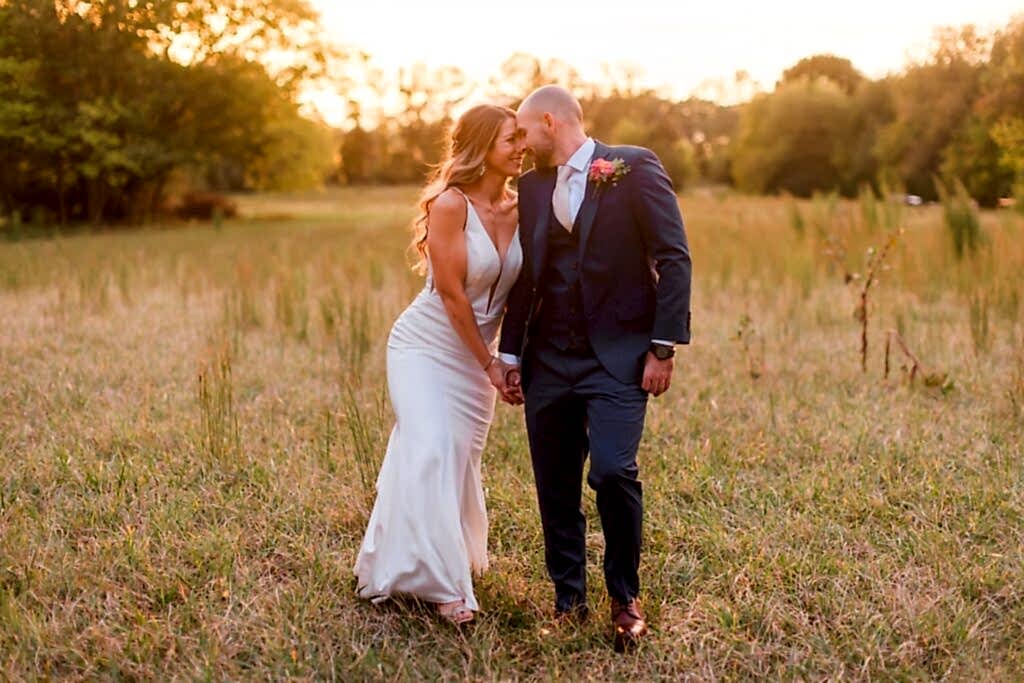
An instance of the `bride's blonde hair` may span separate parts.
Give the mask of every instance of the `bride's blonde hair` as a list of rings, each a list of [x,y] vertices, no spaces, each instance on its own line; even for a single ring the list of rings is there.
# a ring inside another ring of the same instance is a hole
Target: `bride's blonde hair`
[[[443,157],[431,173],[429,180],[421,194],[419,204],[420,211],[413,223],[413,239],[409,249],[415,252],[416,260],[415,269],[422,274],[426,272],[426,247],[430,207],[439,195],[452,186],[460,187],[470,184],[480,178],[485,170],[485,158],[497,138],[502,126],[508,118],[515,118],[515,112],[507,107],[482,103],[470,109],[459,117],[447,137]]]

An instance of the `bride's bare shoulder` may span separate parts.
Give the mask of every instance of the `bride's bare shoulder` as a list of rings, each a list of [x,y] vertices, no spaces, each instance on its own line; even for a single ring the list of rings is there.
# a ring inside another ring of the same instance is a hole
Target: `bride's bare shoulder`
[[[462,192],[453,187],[449,187],[440,192],[431,204],[431,209],[438,209],[445,212],[464,210],[468,200]]]
[[[439,194],[430,205],[428,213],[428,220],[430,228],[428,232],[428,241],[432,234],[444,235],[462,230],[466,222],[468,208],[467,199],[462,193],[455,189],[449,187]]]

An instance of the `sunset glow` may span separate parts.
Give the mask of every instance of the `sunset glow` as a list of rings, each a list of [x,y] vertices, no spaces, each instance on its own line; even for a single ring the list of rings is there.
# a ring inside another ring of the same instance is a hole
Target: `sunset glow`
[[[727,0],[712,3],[666,2],[662,0],[635,0],[620,2],[556,3],[545,0],[522,0],[510,3],[450,0],[428,3],[409,1],[362,3],[314,0],[330,37],[343,45],[367,51],[385,76],[393,76],[401,67],[420,62],[430,67],[453,65],[480,84],[497,74],[502,62],[516,52],[527,52],[543,59],[556,58],[574,66],[587,82],[603,82],[605,65],[626,66],[638,72],[637,83],[678,99],[694,94],[721,102],[741,98],[756,84],[770,90],[781,71],[803,57],[819,53],[831,53],[846,57],[871,78],[899,69],[910,58],[924,55],[935,27],[972,23],[984,29],[1003,24],[1021,8],[1019,0],[921,1],[895,3],[881,0],[842,4],[786,0],[770,3],[752,3]],[[328,121],[337,124],[344,115],[343,100],[330,92],[321,92],[311,97]],[[745,90],[733,87],[736,72],[745,70],[752,79]]]

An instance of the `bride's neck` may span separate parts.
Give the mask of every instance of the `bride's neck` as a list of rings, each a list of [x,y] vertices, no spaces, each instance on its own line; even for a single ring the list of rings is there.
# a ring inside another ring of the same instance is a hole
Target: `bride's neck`
[[[496,174],[488,170],[481,178],[470,185],[466,188],[472,195],[482,201],[487,201],[493,204],[497,204],[505,197],[507,188],[507,177],[502,175]]]

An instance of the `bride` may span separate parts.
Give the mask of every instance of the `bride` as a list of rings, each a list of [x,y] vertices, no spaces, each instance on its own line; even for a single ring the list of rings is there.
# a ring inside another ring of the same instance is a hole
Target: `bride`
[[[450,134],[445,156],[422,194],[414,241],[426,279],[424,288],[394,323],[387,342],[387,382],[396,420],[376,484],[377,495],[355,566],[359,595],[377,602],[399,593],[435,603],[441,616],[458,625],[472,620],[478,605],[473,592],[472,574],[487,569],[487,519],[481,479],[481,455],[495,409],[496,389],[505,390],[506,365],[495,356],[497,334],[509,292],[522,266],[523,255],[518,237],[518,211],[515,194],[508,188],[508,179],[519,174],[525,149],[512,109],[481,104],[462,114]]]

